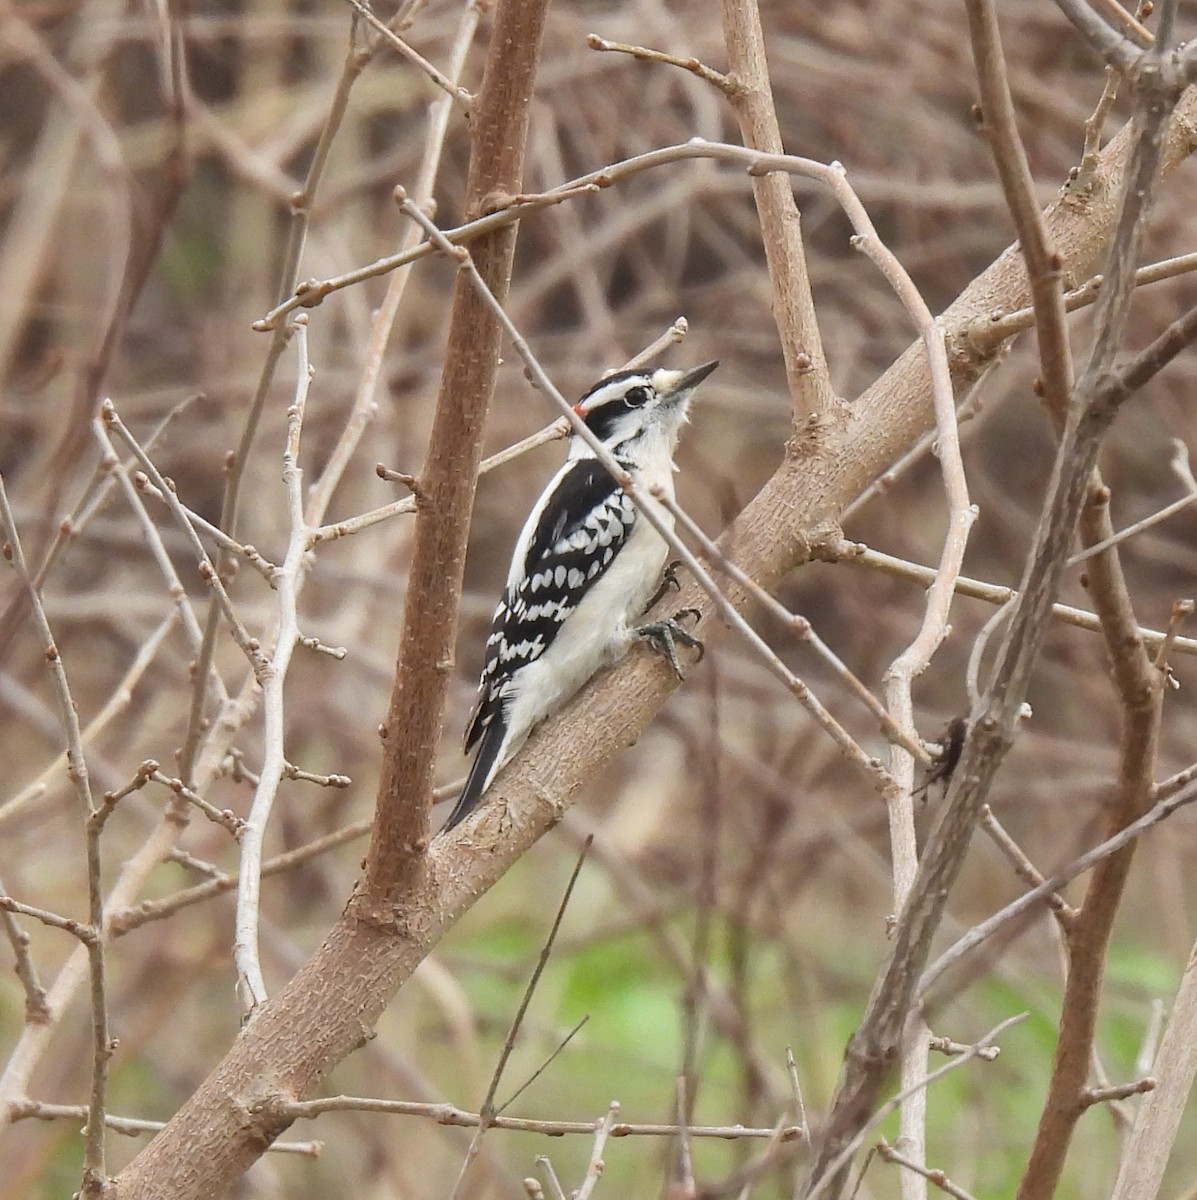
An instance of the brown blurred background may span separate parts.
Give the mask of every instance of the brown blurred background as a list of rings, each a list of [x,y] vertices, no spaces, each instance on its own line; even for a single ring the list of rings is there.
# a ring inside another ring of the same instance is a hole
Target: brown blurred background
[[[512,1111],[547,1118],[593,1120],[618,1098],[626,1120],[669,1121],[678,1071],[694,1069],[696,1121],[771,1126],[789,1095],[783,1048],[792,1046],[812,1120],[821,1112],[883,950],[891,894],[883,804],[735,636],[722,636],[642,741],[598,778],[575,812],[469,915],[391,1008],[376,1040],[337,1070],[327,1089],[477,1106],[585,829],[600,834],[500,1096],[519,1086],[583,1014],[591,1021]],[[99,454],[87,427],[102,394],[143,439],[183,401],[154,454],[190,507],[217,521],[227,453],[238,443],[269,340],[249,327],[276,302],[291,197],[303,180],[348,46],[349,6],[252,0],[196,5],[185,21],[190,90],[184,176],[173,176],[154,13],[112,0],[31,0],[0,8],[0,466],[32,561],[93,479]],[[741,172],[695,161],[647,173],[531,218],[522,227],[510,311],[562,391],[574,396],[685,315],[691,334],[670,363],[722,360],[682,441],[679,498],[708,532],[719,532],[775,468],[789,430],[789,408],[751,192]],[[846,167],[879,232],[938,311],[1012,240],[1012,226],[970,111],[976,93],[962,7],[947,0],[831,0],[818,5],[764,4],[769,56],[786,149]],[[301,654],[289,680],[287,754],[304,769],[352,776],[348,791],[286,784],[271,829],[272,854],[369,815],[403,593],[409,528],[401,518],[320,548],[303,601],[303,631],[350,651],[344,662]],[[690,136],[739,140],[720,93],[685,72],[586,49],[587,32],[726,64],[713,3],[573,1],[552,8],[531,133],[529,192]],[[977,1195],[1006,1195],[1017,1178],[1041,1100],[1061,988],[1053,930],[1040,918],[956,978],[931,1020],[936,1032],[969,1042],[1014,1011],[1030,1011],[996,1064],[972,1064],[931,1096],[933,1160]],[[227,896],[132,931],[111,952],[115,1112],[165,1119],[206,1073],[238,1028],[230,955],[232,904]],[[1098,636],[1059,626],[1049,638],[1031,696],[1034,713],[993,794],[1000,818],[1045,871],[1097,840],[1119,720]],[[385,47],[357,80],[315,205],[300,278],[333,276],[393,251],[403,231],[391,189],[414,182],[435,89]],[[42,794],[12,804],[64,742],[36,637],[27,621],[7,629],[0,667],[0,877],[13,896],[77,916],[86,912],[80,817],[61,770]],[[114,493],[67,548],[44,585],[47,608],[85,725],[107,701],[171,603],[128,506]],[[1111,956],[1099,1044],[1111,1079],[1130,1079],[1155,1000],[1168,1001],[1194,935],[1194,816],[1183,812],[1145,839]],[[1051,463],[1051,432],[1033,394],[1034,348],[1024,339],[985,383],[962,434],[971,492],[981,511],[965,569],[997,584],[1017,582]],[[292,1133],[325,1141],[321,1158],[267,1155],[241,1186],[243,1197],[448,1196],[469,1134],[412,1118],[334,1115]],[[430,259],[415,268],[387,350],[376,417],[328,515],[342,518],[395,498],[372,465],[418,470],[440,369],[452,268]],[[1075,165],[1104,74],[1050,4],[1007,0],[1000,14],[1026,149],[1045,204]],[[900,305],[867,261],[848,247],[849,225],[831,198],[797,181],[815,295],[835,387],[851,401],[914,337]],[[479,488],[442,772],[452,781],[491,610],[523,515],[562,455],[556,443],[486,477]],[[810,565],[780,592],[871,688],[919,625],[922,588],[854,566]],[[1120,417],[1102,462],[1120,528],[1182,495],[1171,439],[1192,445],[1193,356],[1181,358]],[[146,757],[171,765],[189,713],[188,650],[176,630],[88,751],[95,785],[118,788]],[[383,278],[336,293],[310,314],[314,378],[303,450],[309,479],[317,474],[351,407]],[[263,963],[275,988],[318,942],[351,890],[360,841],[265,884]],[[848,536],[922,564],[937,561],[945,520],[938,464],[929,453],[845,526]],[[280,456],[296,361],[285,355],[250,460],[242,536],[277,561],[286,537]],[[1175,598],[1194,593],[1193,514],[1187,511],[1129,542],[1124,559],[1141,621],[1160,629]],[[2,1197],[58,1197],[78,1186],[77,1124],[25,1122],[4,1134]],[[494,1132],[462,1195],[515,1196],[541,1153],[576,1187],[590,1144]],[[963,666],[989,606],[958,600],[952,635],[915,691],[926,738],[964,708]],[[33,1078],[33,1096],[62,1104],[86,1101],[90,1028],[80,995]],[[992,847],[978,842],[951,905],[946,937],[1012,899],[1020,885]],[[630,1138],[609,1146],[600,1196],[662,1195],[670,1147]],[[511,354],[501,373],[486,444],[496,451],[553,418]],[[794,640],[761,618],[762,633],[872,753],[884,751],[873,721]],[[1089,1198],[1109,1187],[1118,1125],[1104,1109],[1085,1116],[1061,1195]],[[1197,236],[1191,165],[1166,186],[1153,221],[1151,257],[1184,254]],[[1192,659],[1177,658],[1159,775],[1197,758]],[[112,872],[142,842],[165,800],[147,789],[117,811],[104,846]],[[1197,282],[1182,277],[1137,295],[1133,336],[1140,345],[1197,298]],[[433,63],[444,64],[464,6],[430,0],[405,35]],[[441,226],[459,222],[469,145],[456,113],[436,193]],[[228,834],[196,818],[181,843],[196,858],[236,871]],[[234,593],[250,630],[268,630],[274,595],[246,569]],[[70,947],[66,935],[31,925],[34,955],[48,982]],[[12,977],[0,984],[0,1043],[11,1045],[22,1024],[22,993]],[[1197,1184],[1197,1141],[1182,1137],[1166,1195]],[[721,1143],[696,1148],[700,1169],[718,1176],[750,1150]],[[162,517],[162,533],[200,611],[204,599],[178,532]],[[136,302],[114,321],[126,267],[150,262]],[[228,776],[207,797],[243,814],[250,787]],[[203,877],[173,862],[152,877],[161,896]],[[896,1195],[896,1168],[873,1165],[860,1195]],[[226,637],[219,658],[233,690],[244,663]],[[487,19],[462,78],[476,89]],[[261,747],[251,725],[236,743],[251,768]],[[137,1144],[111,1138],[115,1164]],[[1086,602],[1073,571],[1064,599]]]

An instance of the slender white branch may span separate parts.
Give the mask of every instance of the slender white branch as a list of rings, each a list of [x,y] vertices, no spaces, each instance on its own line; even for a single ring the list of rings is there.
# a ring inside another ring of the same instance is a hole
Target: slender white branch
[[[612,1100],[606,1115],[599,1124],[595,1132],[592,1152],[582,1184],[573,1195],[574,1200],[589,1200],[600,1178],[605,1166],[603,1155],[606,1144],[620,1110],[620,1104]]]
[[[300,442],[312,370],[308,357],[306,320],[296,319],[294,337],[298,361],[298,375],[294,400],[287,413],[287,431],[283,462],[283,480],[286,491],[290,527],[286,555],[273,580],[277,596],[278,618],[275,645],[266,668],[260,675],[263,692],[263,756],[260,774],[248,815],[239,833],[240,851],[234,944],[234,956],[239,996],[249,1016],[267,997],[258,951],[258,931],[263,847],[267,826],[280,783],[289,772],[285,749],[284,688],[291,659],[300,637],[297,604],[300,580],[309,546],[309,533],[304,514],[302,471],[299,465]]]
[[[555,1137],[574,1135],[593,1135],[612,1115],[609,1111],[601,1122],[535,1119],[495,1114],[487,1116],[459,1108],[449,1103],[407,1101],[347,1095],[340,1095],[307,1101],[287,1102],[280,1101],[269,1104],[271,1113],[295,1119],[309,1119],[331,1112],[371,1112],[428,1119],[445,1126],[476,1128],[484,1123],[490,1128],[515,1132],[533,1132]],[[785,1125],[779,1134],[776,1128],[725,1125],[721,1126],[687,1126],[688,1134],[694,1138],[721,1140],[767,1140],[779,1136],[782,1141],[802,1140],[804,1135],[800,1126]],[[613,1138],[632,1137],[677,1137],[682,1129],[675,1123],[631,1123],[612,1121],[608,1136]]]

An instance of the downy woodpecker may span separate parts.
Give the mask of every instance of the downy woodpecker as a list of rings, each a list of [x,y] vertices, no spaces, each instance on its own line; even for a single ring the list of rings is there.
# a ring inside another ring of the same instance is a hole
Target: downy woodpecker
[[[504,592],[494,614],[478,696],[466,730],[465,749],[477,751],[464,788],[444,829],[451,829],[469,814],[502,766],[509,761],[538,723],[564,705],[595,672],[622,656],[638,636],[661,637],[661,624],[639,627],[634,625],[656,593],[669,548],[577,433],[570,436],[567,462],[555,475],[532,510],[517,541]],[[719,365],[714,360],[686,372],[665,369],[623,371],[602,379],[575,406],[575,411],[639,487],[673,496],[674,453],[694,389]],[[669,623],[680,640],[697,642]]]

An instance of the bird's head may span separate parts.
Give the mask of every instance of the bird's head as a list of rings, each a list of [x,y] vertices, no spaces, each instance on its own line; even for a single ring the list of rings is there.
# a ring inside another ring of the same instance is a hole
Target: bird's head
[[[686,371],[665,369],[623,371],[607,376],[591,388],[574,407],[575,412],[603,444],[614,452],[646,438],[664,438],[672,448],[686,418],[690,400],[696,388],[719,364],[714,360]],[[589,449],[578,435],[571,436],[571,456],[589,453]]]

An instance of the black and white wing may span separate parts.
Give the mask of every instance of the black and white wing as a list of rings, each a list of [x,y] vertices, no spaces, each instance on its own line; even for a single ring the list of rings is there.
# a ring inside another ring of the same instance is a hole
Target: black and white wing
[[[466,750],[472,748],[501,713],[514,674],[543,655],[590,587],[608,570],[636,522],[636,508],[601,464],[591,458],[568,462],[546,491],[515,551],[505,591],[496,610],[488,639],[478,698],[466,732]]]
[[[514,552],[507,585],[494,616],[476,703],[466,730],[465,750],[480,744],[463,789],[445,828],[450,830],[471,811],[506,757],[509,737],[528,731],[509,729],[509,708],[514,699],[513,683],[520,670],[541,657],[551,647],[559,631],[589,590],[607,571],[626,542],[636,520],[636,508],[601,464],[591,458],[568,462],[549,485],[529,519]]]

